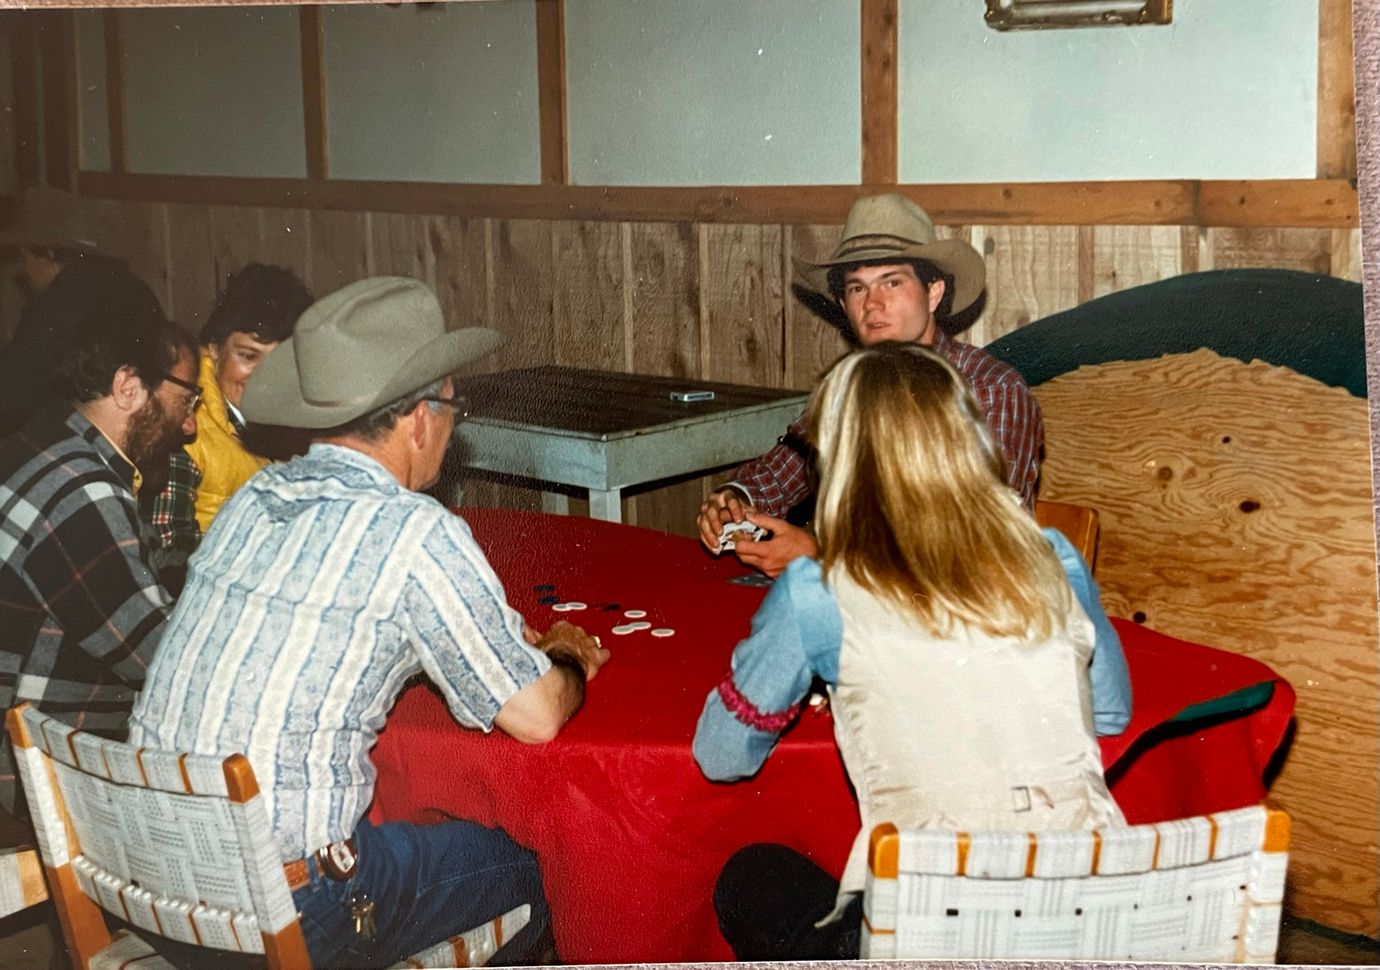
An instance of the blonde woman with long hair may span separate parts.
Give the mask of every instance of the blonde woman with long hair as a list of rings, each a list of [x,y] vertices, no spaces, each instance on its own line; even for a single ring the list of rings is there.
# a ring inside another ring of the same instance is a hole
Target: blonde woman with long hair
[[[727,781],[755,774],[794,717],[815,676],[830,686],[837,744],[858,796],[862,825],[839,884],[807,859],[782,846],[751,845],[730,859],[715,891],[721,927],[740,960],[832,958],[855,955],[867,836],[875,824],[977,830],[1081,829],[1124,823],[1104,780],[1096,735],[1120,733],[1130,718],[1130,690],[1125,661],[1086,565],[1062,534],[1040,529],[1005,482],[1002,464],[976,402],[952,364],[916,344],[881,344],[846,356],[833,367],[811,397],[805,426],[817,450],[820,480],[816,518],[820,559],[799,558],[779,577],[734,655],[730,672],[709,696],[697,729],[693,753],[707,777]]]

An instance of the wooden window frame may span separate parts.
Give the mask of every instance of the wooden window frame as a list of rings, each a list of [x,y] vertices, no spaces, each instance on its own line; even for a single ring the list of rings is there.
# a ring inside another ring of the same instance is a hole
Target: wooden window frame
[[[107,11],[107,68],[111,157],[111,172],[75,171],[76,139],[67,138],[68,168],[49,150],[47,163],[74,173],[75,188],[81,195],[128,200],[449,214],[511,218],[802,224],[837,223],[855,198],[892,189],[917,200],[939,223],[1354,228],[1360,224],[1356,184],[1349,0],[1320,0],[1319,47],[1318,177],[1311,179],[1255,180],[1156,180],[927,184],[897,182],[897,65],[899,0],[860,0],[862,181],[857,185],[623,187],[569,185],[565,68],[564,0],[536,0],[541,183],[529,185],[340,180],[328,176],[320,12],[312,6],[300,6],[307,178],[297,179],[151,175],[126,171],[122,39],[117,11]],[[75,42],[67,31],[67,66],[75,79]],[[75,127],[75,99],[68,98],[64,109]]]

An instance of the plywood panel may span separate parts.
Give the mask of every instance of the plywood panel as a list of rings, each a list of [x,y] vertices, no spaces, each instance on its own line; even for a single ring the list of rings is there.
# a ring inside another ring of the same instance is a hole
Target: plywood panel
[[[1202,350],[1192,354],[1082,368],[1035,388],[1046,418],[1047,451],[1041,497],[1097,507],[1102,525],[1098,572],[1109,613],[1137,618],[1168,634],[1256,656],[1284,675],[1298,692],[1297,738],[1272,792],[1295,819],[1290,879],[1294,912],[1345,930],[1376,934],[1380,790],[1375,753],[1380,737],[1380,697],[1377,693],[1376,583],[1366,402],[1287,369],[1258,362],[1249,365]]]
[[[1217,228],[1208,230],[1212,250],[1214,268],[1263,267],[1294,269],[1311,273],[1326,274],[1330,272],[1332,239],[1330,229],[1241,229]]]
[[[552,224],[554,271],[553,307],[554,323],[554,363],[564,365],[623,371],[627,369],[624,278],[623,227],[617,223],[595,222],[561,222]]]
[[[704,378],[769,387],[780,387],[784,381],[783,327],[782,232],[781,226],[707,225],[700,227],[701,322],[701,356]]]
[[[1090,298],[1173,276],[1183,273],[1181,236],[1178,227],[1112,226],[1094,226],[1092,231],[1091,269],[1093,286]]]
[[[1074,227],[974,226],[969,241],[985,256],[987,263],[987,297],[985,309],[976,323],[961,335],[963,341],[983,346],[1036,319],[1078,305],[1078,284],[1079,230]]]

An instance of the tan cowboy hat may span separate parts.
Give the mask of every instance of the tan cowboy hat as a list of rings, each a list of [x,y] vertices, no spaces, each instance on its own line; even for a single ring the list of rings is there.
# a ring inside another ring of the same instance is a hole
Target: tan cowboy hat
[[[798,284],[834,300],[828,285],[828,273],[832,267],[885,258],[927,260],[953,279],[952,314],[969,307],[982,292],[985,282],[985,260],[971,245],[960,239],[936,239],[932,220],[920,206],[899,193],[861,197],[851,207],[840,242],[829,259],[819,263],[794,258]]]
[[[309,429],[333,428],[369,413],[449,375],[463,365],[496,349],[504,340],[498,332],[483,328],[468,328],[447,332],[439,303],[430,289],[418,280],[400,277],[372,277],[347,286],[312,304],[297,321],[293,335],[272,351],[248,379],[240,408],[249,422]]]
[[[97,217],[77,198],[63,191],[46,187],[32,187],[26,191],[16,220],[0,232],[0,248],[19,246],[71,249],[115,255],[117,227],[113,219]]]

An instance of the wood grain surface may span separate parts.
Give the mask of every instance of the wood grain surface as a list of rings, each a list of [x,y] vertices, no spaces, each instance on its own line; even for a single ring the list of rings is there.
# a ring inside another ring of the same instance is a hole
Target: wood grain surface
[[[1109,613],[1134,618],[1168,634],[1248,654],[1275,667],[1297,690],[1296,736],[1271,793],[1293,816],[1290,889],[1292,911],[1352,932],[1376,935],[1380,790],[1376,754],[1380,739],[1380,681],[1377,677],[1376,576],[1366,401],[1286,369],[1257,361],[1248,365],[1202,349],[1191,354],[1081,368],[1035,388],[1046,420],[1047,452],[1040,497],[1094,506],[1102,518],[1097,575]]]

